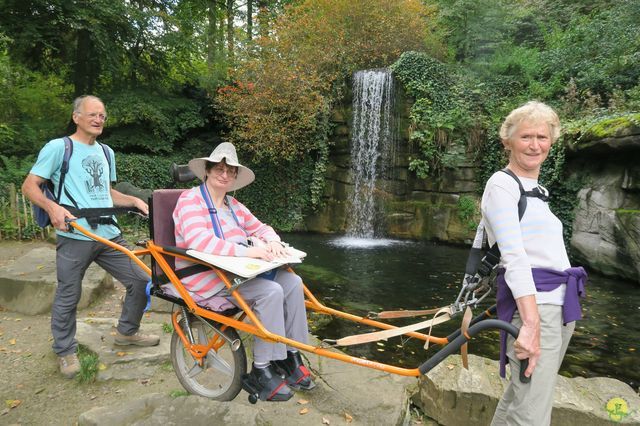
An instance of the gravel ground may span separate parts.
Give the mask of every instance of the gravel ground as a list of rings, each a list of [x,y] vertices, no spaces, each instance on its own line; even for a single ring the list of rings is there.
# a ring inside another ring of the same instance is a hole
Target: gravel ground
[[[169,364],[148,380],[95,382],[86,384],[74,379],[65,379],[58,373],[56,356],[51,349],[50,315],[28,316],[12,312],[5,307],[0,307],[0,425],[76,425],[80,414],[94,407],[117,404],[148,393],[164,393],[181,392],[182,388],[178,382]],[[79,311],[78,318],[90,317],[96,312],[117,318],[120,312],[120,297],[124,292],[122,286],[116,283],[116,288],[102,297],[87,309]],[[0,266],[34,248],[48,244],[43,242],[26,243],[2,242],[0,246]],[[165,322],[168,318],[167,314],[146,313],[143,321]]]

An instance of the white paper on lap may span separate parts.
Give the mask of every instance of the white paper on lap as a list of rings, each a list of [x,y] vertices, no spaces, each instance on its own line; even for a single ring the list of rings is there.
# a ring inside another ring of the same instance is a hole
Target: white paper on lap
[[[214,255],[194,250],[187,250],[187,254],[193,257],[208,263],[214,266],[244,278],[253,278],[263,273],[286,264],[301,263],[306,253],[289,246],[288,250],[290,254],[287,258],[279,258],[270,262],[262,260],[247,257],[225,256]]]

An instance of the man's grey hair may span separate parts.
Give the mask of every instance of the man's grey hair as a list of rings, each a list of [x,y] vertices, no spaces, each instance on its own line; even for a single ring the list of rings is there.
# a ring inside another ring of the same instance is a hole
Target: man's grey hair
[[[85,101],[88,100],[94,100],[99,101],[99,102],[104,104],[104,102],[99,98],[95,96],[91,95],[84,95],[77,97],[73,102],[73,112],[76,113],[81,113],[80,109]]]

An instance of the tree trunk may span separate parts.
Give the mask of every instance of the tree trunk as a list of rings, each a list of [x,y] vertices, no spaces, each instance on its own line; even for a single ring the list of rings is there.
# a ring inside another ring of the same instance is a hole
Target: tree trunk
[[[247,40],[251,41],[252,40],[253,26],[253,0],[247,0]]]
[[[77,31],[76,55],[74,67],[74,94],[76,97],[88,93],[91,88],[89,86],[89,76],[90,72],[89,63],[90,65],[89,53],[91,49],[91,41],[89,32],[85,27]]]
[[[217,42],[217,4],[216,0],[209,0],[207,14],[208,21],[207,38],[207,67],[210,73],[213,73],[216,64],[218,47]]]
[[[231,63],[234,57],[234,27],[233,23],[234,17],[234,0],[227,0],[226,5],[226,13],[227,25],[226,29],[227,35],[227,54],[228,62]]]

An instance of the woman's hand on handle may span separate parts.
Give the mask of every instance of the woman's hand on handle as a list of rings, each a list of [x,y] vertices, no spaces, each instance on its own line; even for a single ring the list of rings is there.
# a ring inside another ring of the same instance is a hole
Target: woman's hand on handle
[[[516,356],[519,360],[529,359],[528,365],[523,374],[527,377],[531,377],[540,356],[540,319],[536,302],[535,295],[530,295],[516,299],[519,314],[523,323],[520,329],[519,335],[514,344],[514,348]]]

